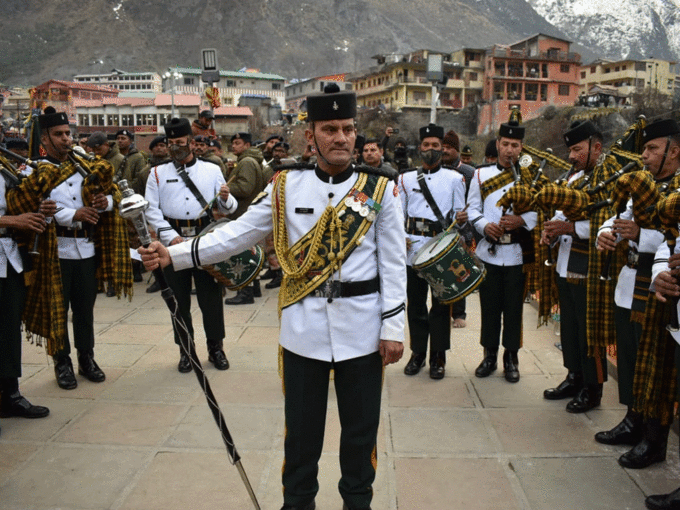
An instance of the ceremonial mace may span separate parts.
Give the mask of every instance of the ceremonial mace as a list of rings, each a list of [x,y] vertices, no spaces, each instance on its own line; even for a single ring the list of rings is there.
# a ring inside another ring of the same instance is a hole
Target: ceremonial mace
[[[209,407],[212,413],[232,462],[236,466],[256,510],[260,510],[260,506],[243,467],[238,453],[221,411],[199,360],[196,354],[194,341],[179,311],[179,306],[176,298],[172,290],[168,285],[163,270],[159,266],[153,273],[161,289],[161,294],[170,311],[173,325],[178,334],[182,351],[188,356],[198,381],[204,392]],[[145,211],[149,204],[141,195],[135,193],[128,185],[127,180],[120,180],[118,185],[123,197],[120,203],[120,216],[132,222],[144,247],[148,247],[152,241],[148,230],[145,217]]]

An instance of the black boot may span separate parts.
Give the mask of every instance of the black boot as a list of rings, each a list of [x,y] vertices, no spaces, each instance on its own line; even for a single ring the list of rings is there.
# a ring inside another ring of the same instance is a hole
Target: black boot
[[[445,375],[446,353],[445,351],[431,351],[429,363],[430,367],[430,378],[437,380],[442,379]]]
[[[186,373],[191,372],[192,368],[189,356],[184,353],[183,349],[180,348],[180,358],[177,369],[181,373]]]
[[[252,295],[255,299],[256,298],[262,297],[262,295],[260,283],[260,279],[256,278],[252,283]]]
[[[487,377],[493,372],[497,369],[497,351],[490,351],[486,349],[484,351],[485,355],[484,359],[477,368],[475,372],[476,377],[482,378]]]
[[[583,378],[581,372],[569,372],[564,381],[560,383],[557,387],[548,389],[545,390],[543,395],[545,399],[552,400],[559,400],[567,398],[574,398],[583,386]]]
[[[212,363],[216,369],[221,370],[227,370],[229,367],[229,363],[223,350],[222,341],[207,341],[208,353],[208,361]]]
[[[620,457],[618,461],[621,466],[630,469],[643,469],[655,463],[662,462],[666,459],[667,442],[669,430],[669,426],[663,426],[658,419],[648,419],[644,425],[644,436],[641,442]]]
[[[274,270],[276,269],[269,268],[260,278],[260,279],[265,280],[270,280],[274,278],[279,270]]]
[[[132,264],[133,280],[135,282],[141,282],[143,281],[142,272],[142,264],[140,261],[136,260],[132,260]]]
[[[651,510],[680,510],[680,487],[674,491],[668,494],[652,495],[646,498],[645,503],[646,507]]]
[[[509,382],[514,383],[519,382],[520,376],[518,365],[518,354],[516,350],[510,350],[506,349],[503,356],[504,372],[505,379]]]
[[[627,445],[636,446],[643,438],[643,423],[642,416],[629,408],[626,415],[620,423],[610,430],[606,431],[602,431],[595,434],[595,440],[600,443],[611,445]]]
[[[0,417],[4,418],[13,417],[21,417],[31,419],[42,418],[49,415],[49,408],[42,406],[37,406],[32,404],[17,391],[11,395],[3,393],[2,398],[0,401]]]
[[[154,282],[146,289],[146,293],[153,293],[157,292],[161,290],[160,285],[157,280],[154,279]]]
[[[73,370],[73,366],[70,358],[68,355],[54,356],[54,368],[57,382],[60,388],[69,390],[77,388],[77,381]]]
[[[426,353],[418,353],[412,352],[411,357],[404,369],[404,373],[409,376],[416,375],[425,364]]]
[[[278,288],[281,286],[283,274],[282,273],[282,269],[281,271],[280,269],[276,271],[276,274],[271,281],[265,285],[265,288],[268,289]]]
[[[234,297],[225,299],[225,305],[233,305],[252,304],[254,303],[253,288],[249,286],[240,289]]]
[[[82,375],[92,382],[103,382],[105,379],[105,375],[94,359],[93,351],[78,351],[78,371],[79,375]]]
[[[566,409],[568,412],[576,414],[586,412],[600,405],[601,401],[603,384],[588,384],[582,388],[576,397],[567,404]]]

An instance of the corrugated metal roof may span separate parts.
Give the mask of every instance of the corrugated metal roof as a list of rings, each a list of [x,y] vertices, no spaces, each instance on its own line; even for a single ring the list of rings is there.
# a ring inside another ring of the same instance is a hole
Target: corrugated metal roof
[[[285,81],[284,77],[278,75],[265,73],[256,72],[228,71],[220,70],[220,76],[250,79],[278,80]],[[179,67],[172,68],[172,69],[184,74],[200,75],[203,71],[199,68]]]

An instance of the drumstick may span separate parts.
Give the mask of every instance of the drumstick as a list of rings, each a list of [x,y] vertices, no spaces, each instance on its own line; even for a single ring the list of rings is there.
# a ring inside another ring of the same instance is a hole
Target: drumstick
[[[202,208],[202,209],[197,216],[197,219],[212,205],[219,196],[220,195],[219,191],[213,198],[212,200],[207,203],[205,207]],[[226,183],[227,187],[234,180],[235,176],[234,174]]]

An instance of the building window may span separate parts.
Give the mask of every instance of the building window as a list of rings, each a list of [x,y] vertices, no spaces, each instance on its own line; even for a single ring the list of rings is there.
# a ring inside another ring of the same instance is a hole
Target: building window
[[[591,75],[592,74],[596,73],[596,66],[595,68],[594,66],[590,68]]]
[[[520,62],[509,62],[508,65],[508,76],[513,77],[522,77],[523,75],[523,64]]]
[[[627,65],[623,65],[621,69],[623,70],[621,71],[626,71],[627,69]]]
[[[134,116],[131,114],[125,114],[121,115],[121,126],[123,126],[130,127],[134,125]]]
[[[618,66],[616,66],[614,70],[614,72],[618,72],[620,71],[620,67]]]
[[[561,96],[569,96],[570,92],[570,86],[568,85],[559,85],[558,90],[558,94]]]
[[[530,101],[536,101],[538,97],[538,84],[534,83],[528,83],[525,87],[525,100]]]
[[[92,126],[104,126],[104,116],[103,114],[100,114],[96,115],[92,115]]]
[[[81,126],[89,126],[89,119],[88,115],[83,114],[79,114],[78,117],[78,125]]]
[[[272,83],[272,90],[280,90],[281,88],[281,84],[279,83]]]
[[[504,76],[506,75],[505,68],[505,62],[495,62],[495,75],[498,76]]]
[[[541,84],[540,89],[540,96],[541,94],[540,100],[543,102],[547,102],[547,84]]]
[[[351,91],[352,89],[352,83],[346,83],[345,86],[345,90]]]
[[[548,72],[548,65],[543,63],[541,68],[542,70],[542,78],[547,78],[549,77]]]
[[[586,72],[584,71],[583,70],[580,74],[581,79],[585,79],[586,77]]]
[[[226,86],[229,87],[236,87],[236,81],[234,80],[226,80]]]
[[[504,85],[506,85],[502,82],[495,82],[494,85],[494,100],[504,100],[505,98],[505,89]]]
[[[520,100],[522,97],[522,83],[508,83],[508,100]]]
[[[425,102],[427,98],[426,92],[418,91],[414,91],[413,94],[413,101],[416,103]]]
[[[560,67],[560,72],[563,73],[569,73],[570,71],[570,65],[568,64],[561,64]]]
[[[194,83],[194,79],[189,77],[184,77],[183,80],[183,84],[186,85],[193,85]]]
[[[107,117],[107,125],[110,126],[118,126],[119,122],[119,116],[116,114],[108,114]]]
[[[611,72],[611,68],[605,68],[604,71],[605,74],[607,74]]]
[[[319,91],[322,92],[323,92],[324,88],[324,82],[320,81],[322,82],[319,82]]]
[[[155,125],[156,122],[155,115],[151,114],[137,114],[136,117],[137,121],[136,125],[140,126]]]
[[[475,72],[471,72],[469,75],[470,82],[471,81],[478,81],[478,73]]]

